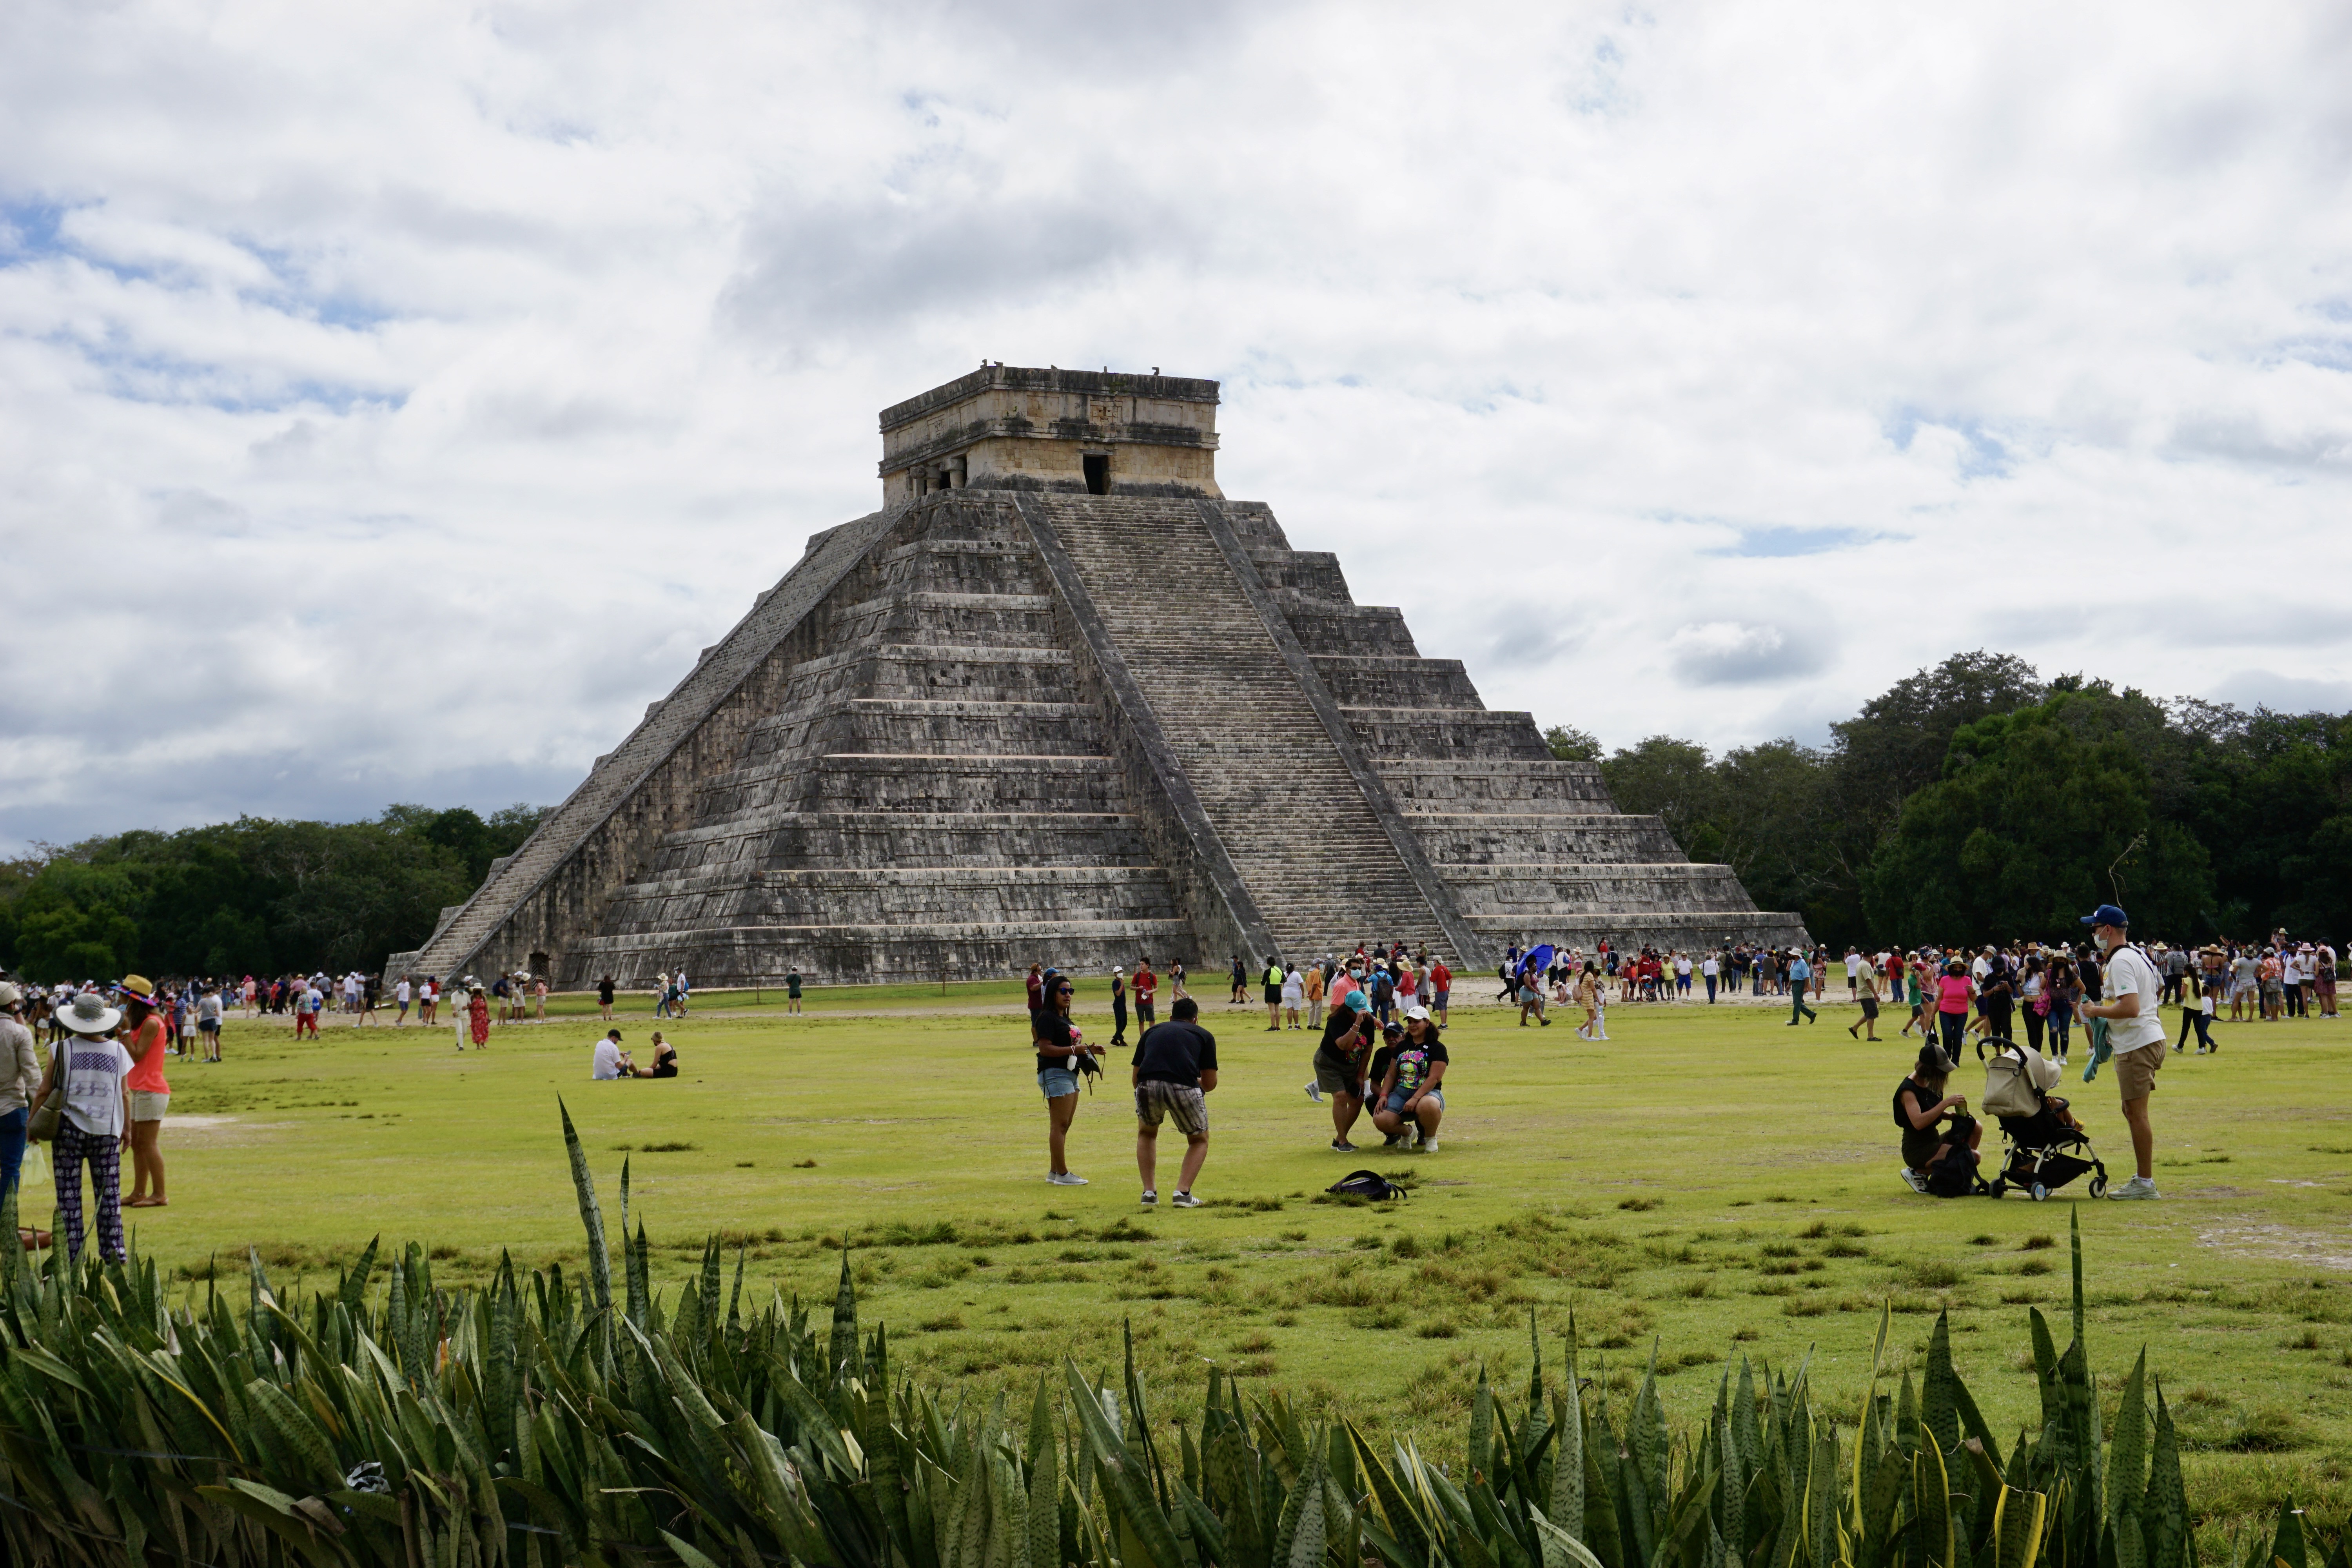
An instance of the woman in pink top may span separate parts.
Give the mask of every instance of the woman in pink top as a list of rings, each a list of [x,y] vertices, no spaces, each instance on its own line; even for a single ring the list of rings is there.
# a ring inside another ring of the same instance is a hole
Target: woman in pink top
[[[121,1203],[125,1207],[166,1207],[164,1165],[160,1153],[160,1135],[171,1091],[162,1065],[171,1039],[167,1011],[158,1007],[152,985],[142,976],[131,975],[122,980],[126,1024],[130,1028],[129,1052],[132,1066],[123,1080],[128,1098],[133,1175],[132,1191]]]
[[[1974,989],[1966,963],[1954,958],[1937,981],[1937,1018],[1944,1052],[1948,1058],[1957,1063],[1965,1034],[1967,1018]]]

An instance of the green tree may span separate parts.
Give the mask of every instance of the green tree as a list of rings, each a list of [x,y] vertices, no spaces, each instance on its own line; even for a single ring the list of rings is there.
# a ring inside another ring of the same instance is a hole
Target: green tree
[[[2080,914],[2103,900],[2122,903],[2142,932],[2181,940],[2209,933],[2213,896],[2210,866],[2202,848],[2179,825],[2159,820],[2153,807],[2147,766],[2128,741],[2096,712],[2104,694],[2063,691],[2037,705],[1963,726],[1952,736],[1941,779],[1914,793],[1905,803],[1895,829],[1864,873],[1864,902],[1870,926],[1881,937],[1909,942],[2074,937]]]
[[[1600,741],[1589,732],[1570,725],[1555,725],[1544,731],[1544,739],[1555,759],[1562,761],[1601,761],[1604,752]]]

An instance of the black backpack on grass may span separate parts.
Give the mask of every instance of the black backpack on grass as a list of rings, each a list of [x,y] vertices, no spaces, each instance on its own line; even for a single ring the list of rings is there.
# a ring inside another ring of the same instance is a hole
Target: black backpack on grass
[[[1333,1195],[1354,1197],[1377,1202],[1393,1199],[1402,1200],[1409,1195],[1404,1189],[1390,1182],[1376,1173],[1368,1169],[1360,1169],[1350,1173],[1326,1190]]]
[[[1948,1145],[1942,1157],[1927,1166],[1927,1190],[1930,1196],[1955,1197],[1972,1195],[1982,1189],[1976,1173],[1979,1155],[1961,1143]]]

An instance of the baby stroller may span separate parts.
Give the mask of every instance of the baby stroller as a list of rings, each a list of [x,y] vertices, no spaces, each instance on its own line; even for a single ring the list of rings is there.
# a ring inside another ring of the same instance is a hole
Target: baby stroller
[[[2001,1198],[2011,1185],[2019,1187],[2038,1202],[2087,1172],[2093,1173],[2087,1190],[2094,1200],[2105,1195],[2108,1176],[2085,1131],[2069,1123],[2060,1111],[2064,1100],[2053,1101],[2046,1091],[2058,1082],[2059,1068],[2037,1051],[1997,1037],[1977,1047],[1981,1059],[1987,1042],[1996,1048],[1987,1066],[1987,1083],[1982,1107],[1999,1121],[2006,1148],[2000,1168],[1989,1183],[1989,1195]]]

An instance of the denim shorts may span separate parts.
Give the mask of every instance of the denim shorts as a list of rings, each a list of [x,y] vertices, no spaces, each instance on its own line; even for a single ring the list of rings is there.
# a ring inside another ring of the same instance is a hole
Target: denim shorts
[[[1410,1097],[1406,1090],[1399,1089],[1391,1092],[1384,1103],[1386,1110],[1393,1114],[1402,1114],[1406,1101]],[[1437,1089],[1430,1089],[1422,1095],[1424,1104],[1433,1104],[1442,1111],[1446,1108],[1442,1092]]]
[[[1075,1070],[1062,1068],[1040,1068],[1035,1076],[1043,1095],[1049,1100],[1076,1095],[1078,1091],[1078,1076]]]

